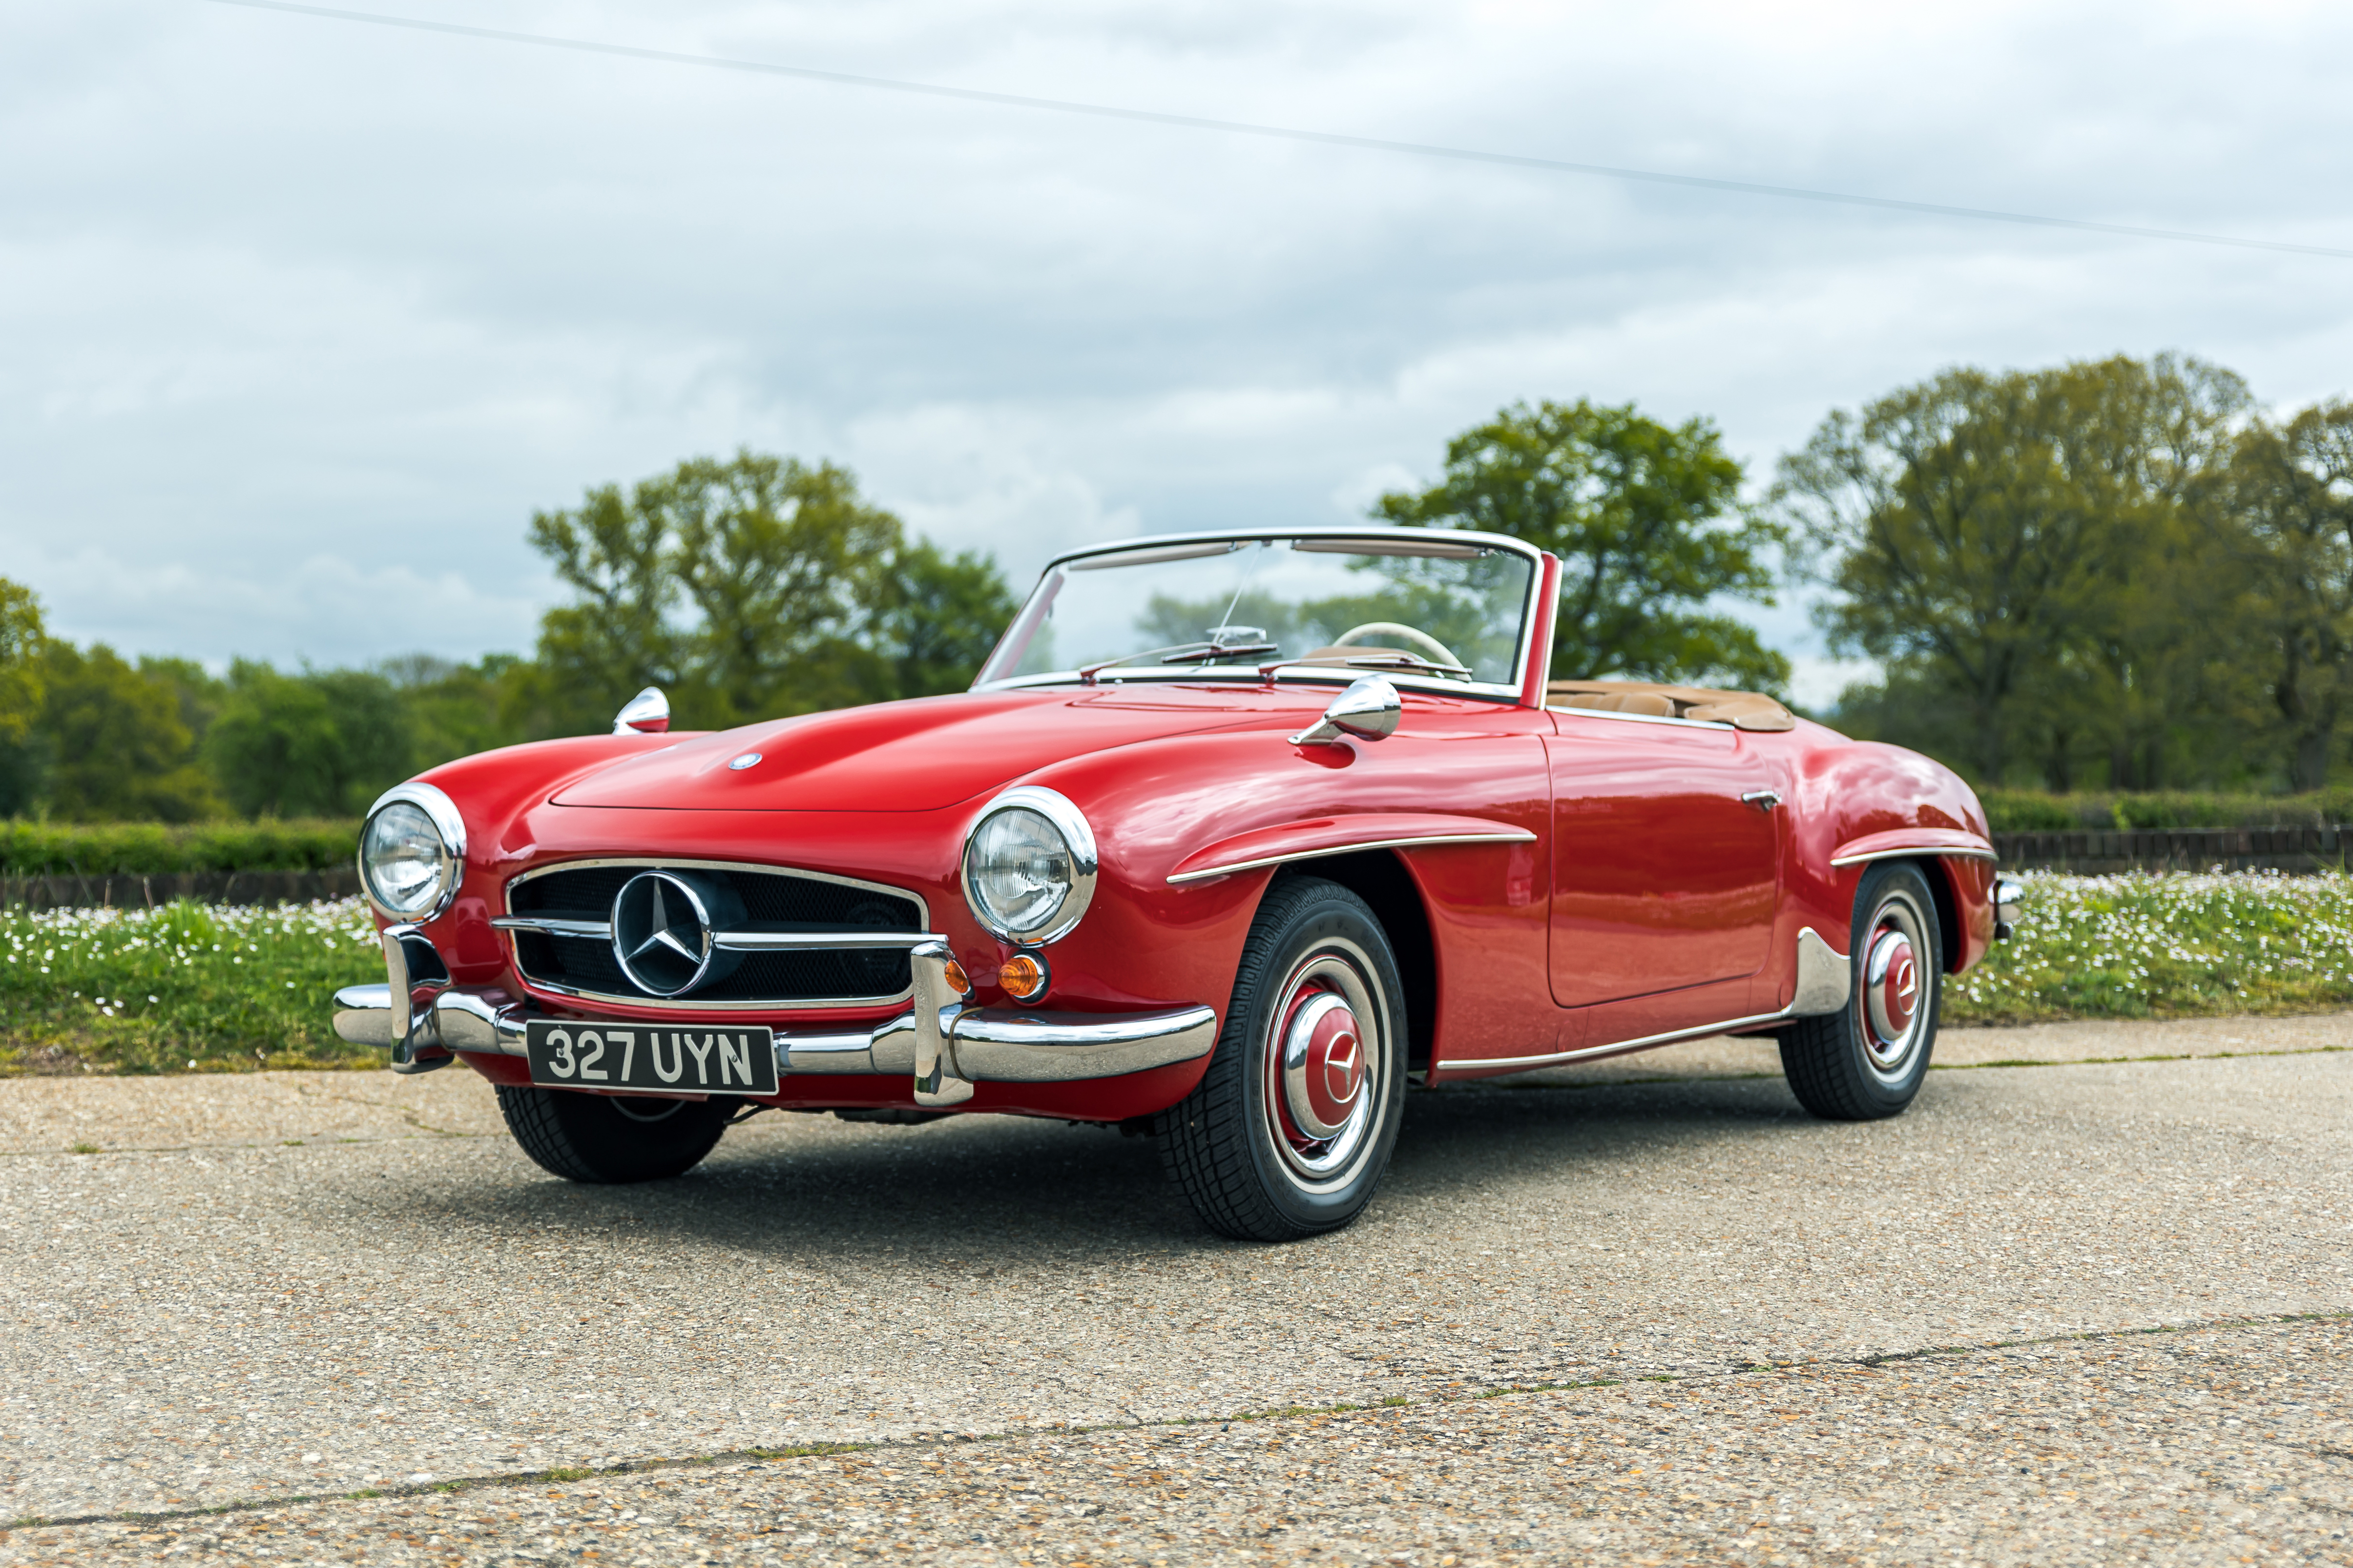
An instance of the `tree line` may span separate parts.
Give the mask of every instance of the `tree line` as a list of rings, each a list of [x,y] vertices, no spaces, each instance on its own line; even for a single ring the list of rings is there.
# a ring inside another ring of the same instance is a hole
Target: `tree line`
[[[518,742],[606,730],[621,701],[649,684],[665,688],[680,728],[720,728],[755,719],[965,688],[1018,603],[992,560],[973,552],[946,554],[863,499],[845,468],[746,453],[729,459],[698,458],[636,485],[592,488],[578,507],[534,514],[528,536],[575,597],[543,615],[533,655],[494,654],[468,664],[418,652],[368,668],[285,670],[242,659],[216,677],[191,659],[121,654],[47,636],[32,593],[0,578],[0,815],[80,821],[354,815],[388,785],[448,759]]]
[[[2340,760],[2353,708],[2353,403],[2334,400],[2280,416],[2259,409],[2240,376],[2198,359],[2163,354],[2146,361],[2122,357],[2009,374],[1957,369],[1824,421],[1803,450],[1784,459],[1767,503],[1791,534],[1802,570],[1831,591],[1820,617],[1835,647],[1881,660],[1885,678],[1843,695],[1837,718],[1854,732],[1898,742],[1942,757],[1981,784],[2142,791],[2192,785],[2317,791]]]
[[[1756,494],[1711,420],[1661,424],[1630,405],[1517,403],[1451,439],[1435,483],[1379,497],[1371,514],[1397,525],[1482,528],[1536,542],[1564,561],[1554,678],[1631,678],[1786,692],[1791,666],[1725,605],[1805,588],[1834,650],[1876,660],[1883,677],[1848,689],[1823,718],[1857,737],[1894,741],[1936,755],[1981,785],[2138,791],[2191,786],[2308,792],[2327,784],[2353,718],[2353,402],[2270,413],[2232,372],[2191,357],[2158,354],[2010,372],[1957,368],[1827,418]],[[845,468],[743,452],[587,492],[578,507],[534,514],[528,535],[573,596],[543,616],[533,652],[459,663],[422,652],[364,669],[281,669],[241,660],[216,677],[189,659],[121,655],[47,637],[31,593],[0,579],[0,816],[161,819],[352,814],[387,784],[445,759],[513,742],[605,729],[618,703],[648,683],[664,687],[683,729],[963,689],[1018,603],[991,558],[943,552],[860,495]]]

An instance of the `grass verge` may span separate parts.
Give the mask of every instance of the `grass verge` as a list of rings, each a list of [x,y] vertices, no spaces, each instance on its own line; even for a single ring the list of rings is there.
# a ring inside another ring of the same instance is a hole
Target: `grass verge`
[[[0,910],[0,1073],[225,1071],[270,1067],[330,1068],[381,1065],[384,1053],[344,1044],[332,1034],[329,999],[340,985],[384,978],[383,960],[372,921],[361,900],[271,907],[172,904],[151,910]]]
[[[332,1034],[328,999],[339,985],[383,978],[381,957],[364,904],[352,900],[269,909],[174,904],[152,910],[0,911],[0,1072],[159,1072],[379,1066],[381,1052],[345,1045]],[[2312,1012],[2353,1007],[2353,876],[2263,873],[2137,874],[2096,878],[2027,872],[2024,911],[2015,937],[1947,989],[1946,1021],[1956,1025]]]
[[[2011,1024],[2088,1018],[2149,1018],[2317,1012],[2353,1006],[2353,877],[2338,873],[2292,877],[2275,872],[2184,874],[2138,873],[2100,877],[2021,873],[2026,897],[2017,931],[1979,966],[1948,983],[1944,1018],[1954,1024]]]

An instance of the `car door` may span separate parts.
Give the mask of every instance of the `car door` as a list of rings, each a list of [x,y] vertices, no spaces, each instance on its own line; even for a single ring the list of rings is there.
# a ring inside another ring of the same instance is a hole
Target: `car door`
[[[1766,965],[1778,903],[1782,820],[1768,769],[1729,725],[1601,711],[1553,710],[1556,732],[1546,740],[1556,829],[1548,960],[1555,1000],[1573,1008],[1715,985],[1725,994],[1704,999],[1739,1016],[1746,994],[1728,984],[1757,975]],[[1663,1016],[1660,1027],[1683,1026]]]

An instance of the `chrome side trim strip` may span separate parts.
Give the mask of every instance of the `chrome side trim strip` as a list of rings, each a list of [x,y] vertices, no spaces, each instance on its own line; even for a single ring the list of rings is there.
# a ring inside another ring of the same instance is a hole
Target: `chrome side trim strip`
[[[1996,852],[1990,848],[1954,847],[1929,846],[1916,846],[1875,850],[1863,853],[1832,858],[1830,863],[1834,868],[1883,859],[1949,857],[1991,860],[1997,859]]]
[[[1560,1052],[1520,1058],[1480,1058],[1438,1063],[1432,1079],[1440,1081],[1457,1068],[1468,1070],[1528,1070],[1636,1051],[1680,1041],[1840,1010],[1852,995],[1852,956],[1839,954],[1810,926],[1800,928],[1796,940],[1797,973],[1791,1003],[1776,1011]]]
[[[1287,852],[1171,875],[1166,880],[1170,885],[1179,885],[1294,861],[1335,856],[1366,850],[1472,844],[1535,842],[1536,835],[1525,829],[1507,829],[1491,833],[1456,834],[1358,841],[1331,847]]]
[[[610,921],[570,918],[533,916],[501,916],[493,918],[490,923],[496,929],[507,931],[530,931],[550,935],[610,941],[611,931]]]
[[[1546,1067],[1564,1065],[1585,1059],[1632,1052],[1653,1047],[1785,1019],[1788,1016],[1787,1009],[1563,1052],[1519,1058],[1470,1059],[1439,1064],[1437,1075],[1441,1079],[1455,1068],[1527,1070]]]

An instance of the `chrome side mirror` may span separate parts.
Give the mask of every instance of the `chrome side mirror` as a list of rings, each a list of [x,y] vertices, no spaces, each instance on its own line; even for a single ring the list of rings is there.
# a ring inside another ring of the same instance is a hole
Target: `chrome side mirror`
[[[659,688],[649,686],[621,708],[616,717],[612,733],[617,735],[635,733],[665,733],[670,726],[670,707],[665,694]]]
[[[1388,679],[1379,676],[1366,676],[1353,682],[1334,700],[1315,724],[1288,739],[1293,745],[1336,744],[1344,735],[1368,742],[1386,738],[1396,731],[1402,709],[1399,694]]]

